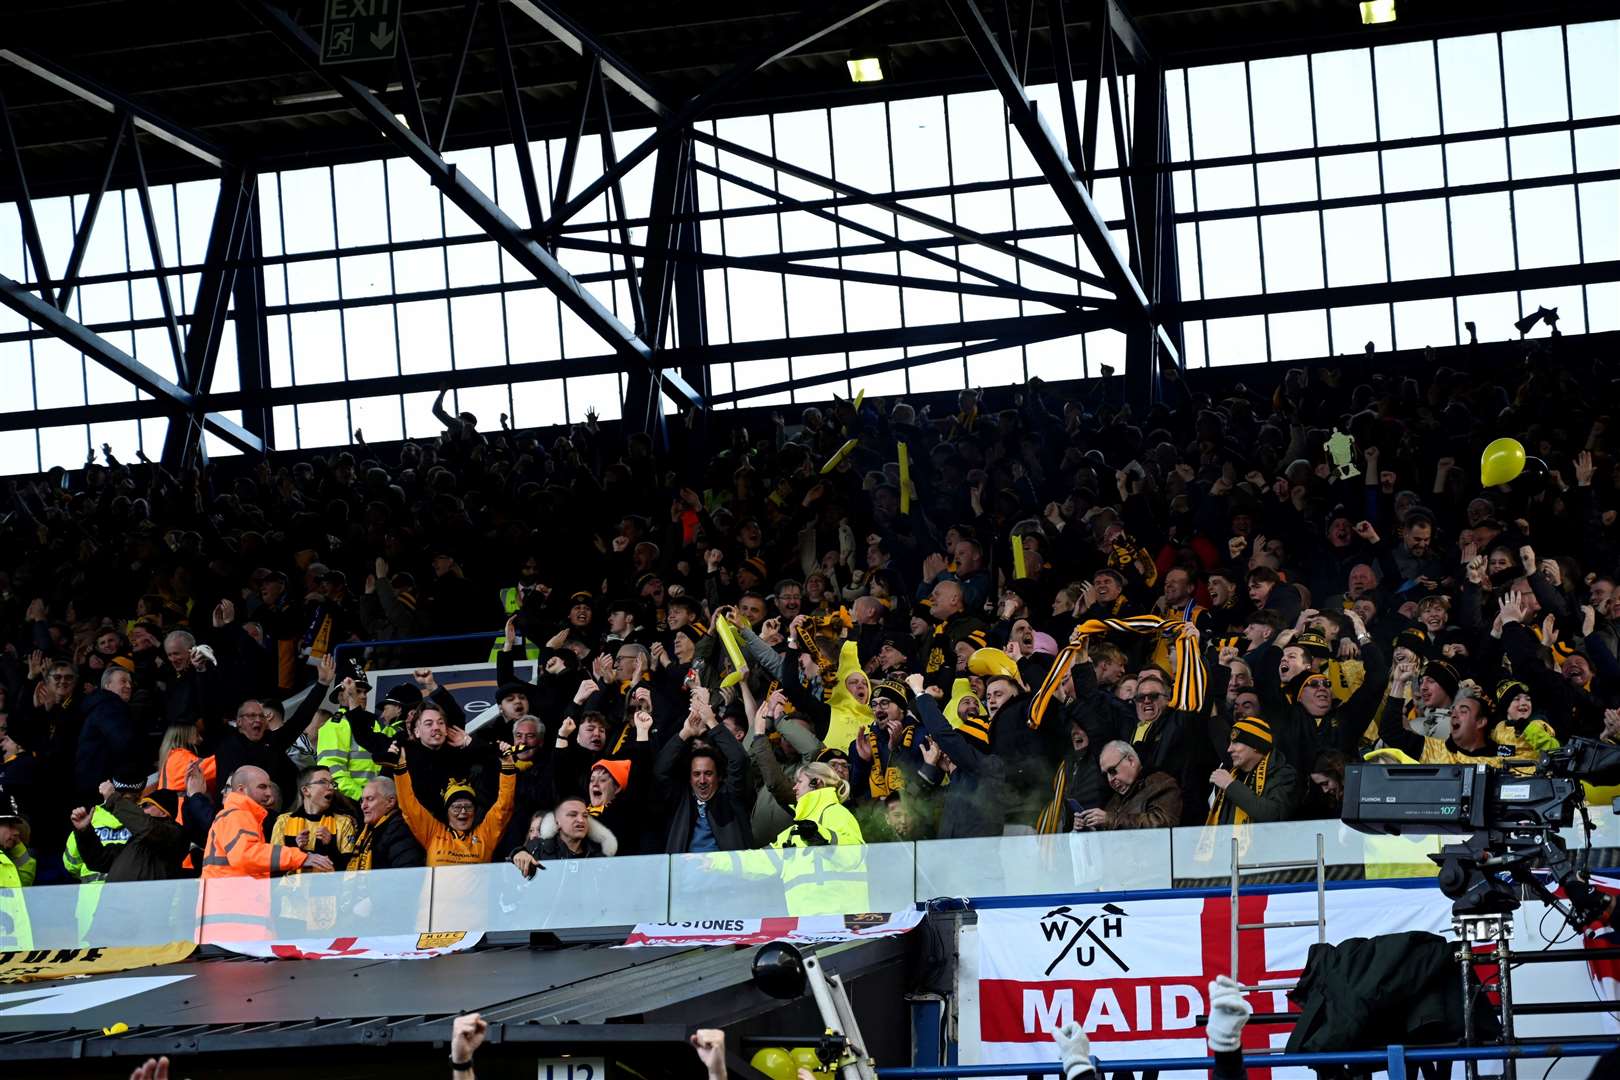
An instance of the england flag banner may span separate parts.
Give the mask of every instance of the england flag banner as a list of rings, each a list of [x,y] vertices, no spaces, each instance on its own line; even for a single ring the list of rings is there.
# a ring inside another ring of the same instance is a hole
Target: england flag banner
[[[1207,1053],[1204,1031],[1197,1018],[1208,1011],[1207,988],[1218,974],[1231,974],[1231,900],[1226,896],[1077,902],[1048,906],[982,910],[979,915],[978,990],[981,1064],[1054,1060],[1051,1031],[1072,1020],[1084,1026],[1098,1058],[1202,1057]],[[1317,895],[1314,890],[1241,896],[1238,916],[1244,924],[1306,921],[1312,925],[1240,932],[1237,976],[1245,985],[1292,984],[1303,971],[1309,947],[1317,941]],[[1372,887],[1329,891],[1326,895],[1326,941],[1409,931],[1427,931],[1450,937],[1450,904],[1434,889]],[[1280,1048],[1287,1042],[1289,1026],[1250,1024],[1243,1030],[1245,1048]],[[1249,995],[1256,1012],[1290,1012],[1285,988]]]

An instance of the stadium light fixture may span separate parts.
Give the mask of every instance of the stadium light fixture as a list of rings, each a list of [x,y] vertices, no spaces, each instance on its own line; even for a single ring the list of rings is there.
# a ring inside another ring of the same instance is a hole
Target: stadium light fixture
[[[1397,18],[1396,0],[1364,0],[1360,4],[1361,20],[1365,26],[1395,22]]]
[[[878,82],[884,80],[884,72],[880,58],[873,56],[868,57],[852,57],[845,62],[852,82],[859,83]]]

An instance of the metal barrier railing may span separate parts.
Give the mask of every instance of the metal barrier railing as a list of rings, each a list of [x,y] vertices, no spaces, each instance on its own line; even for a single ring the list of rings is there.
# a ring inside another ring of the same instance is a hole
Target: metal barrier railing
[[[493,642],[501,640],[504,636],[505,630],[504,626],[493,631],[405,638],[341,642],[333,648],[332,653],[335,657],[346,651],[363,650],[369,648],[393,648],[403,646],[433,644],[478,640]]]
[[[1588,1041],[1571,1040],[1524,1043],[1509,1046],[1417,1048],[1395,1045],[1385,1050],[1302,1053],[1244,1053],[1246,1068],[1271,1068],[1285,1066],[1371,1065],[1386,1068],[1391,1078],[1405,1078],[1408,1064],[1600,1056],[1620,1048],[1620,1042],[1612,1040]],[[949,1065],[883,1068],[878,1069],[879,1080],[949,1080],[955,1078],[1063,1076],[1063,1066],[1056,1062],[1028,1062],[985,1065]],[[1160,1072],[1208,1071],[1216,1065],[1213,1057],[1185,1058],[1093,1059],[1100,1077],[1114,1071],[1156,1070]]]

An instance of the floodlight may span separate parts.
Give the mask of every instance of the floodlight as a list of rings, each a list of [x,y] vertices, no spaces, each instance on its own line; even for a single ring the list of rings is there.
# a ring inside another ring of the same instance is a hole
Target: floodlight
[[[847,60],[846,64],[851,80],[856,83],[878,82],[884,80],[884,74],[881,59],[875,57],[853,57]]]
[[[1391,23],[1397,20],[1396,0],[1364,0],[1360,4],[1361,19],[1364,25]]]

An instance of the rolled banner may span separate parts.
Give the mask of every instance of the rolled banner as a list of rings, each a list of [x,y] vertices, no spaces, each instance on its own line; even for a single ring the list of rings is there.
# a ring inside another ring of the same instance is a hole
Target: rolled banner
[[[907,444],[900,441],[897,445],[898,453],[900,488],[900,513],[909,515],[910,509],[910,492],[911,488],[909,454]]]
[[[741,681],[747,674],[747,668],[740,643],[728,618],[723,615],[715,619],[715,628],[719,635],[723,646],[735,670],[722,679],[721,688],[730,687]]]
[[[1015,579],[1022,579],[1027,577],[1024,547],[1022,543],[1022,537],[1015,533],[1012,537],[1012,555]]]
[[[839,450],[835,452],[821,468],[820,473],[824,475],[834,470],[853,450],[859,442],[858,438],[851,438]]]

